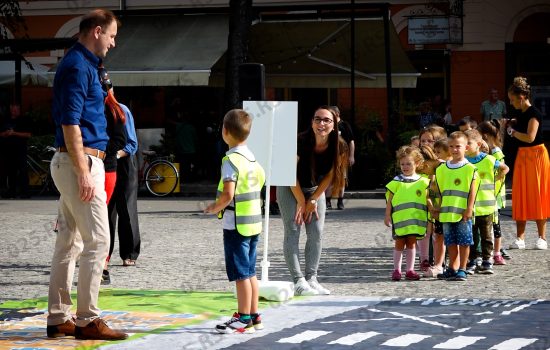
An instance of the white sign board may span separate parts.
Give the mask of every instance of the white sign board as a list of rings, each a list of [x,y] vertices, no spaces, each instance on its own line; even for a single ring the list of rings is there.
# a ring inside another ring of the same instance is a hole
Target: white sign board
[[[243,108],[251,115],[253,119],[251,132],[246,143],[266,172],[267,177],[270,170],[270,185],[277,186],[293,186],[296,182],[297,131],[298,117],[297,102],[291,101],[243,101]]]

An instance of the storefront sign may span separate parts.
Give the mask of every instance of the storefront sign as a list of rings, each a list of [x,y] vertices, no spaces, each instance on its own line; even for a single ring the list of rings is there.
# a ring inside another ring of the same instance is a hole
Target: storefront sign
[[[449,16],[447,17],[417,17],[409,18],[408,23],[408,44],[462,44],[462,19],[457,16]]]

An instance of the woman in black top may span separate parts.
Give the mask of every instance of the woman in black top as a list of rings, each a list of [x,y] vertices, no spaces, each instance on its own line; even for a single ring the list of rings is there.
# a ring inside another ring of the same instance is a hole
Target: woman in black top
[[[277,197],[284,225],[284,254],[286,262],[295,284],[295,294],[302,295],[330,294],[329,290],[321,286],[317,280],[317,272],[322,246],[321,242],[325,216],[326,204],[324,192],[331,183],[336,188],[340,188],[344,180],[344,170],[347,166],[347,145],[335,129],[336,116],[326,105],[317,109],[311,121],[311,128],[298,135],[297,168],[297,180],[295,186],[287,187],[277,187]],[[299,239],[301,226],[305,224],[307,239],[305,249],[305,276],[301,273],[299,258]]]
[[[516,221],[517,233],[517,239],[511,244],[510,249],[525,249],[524,235],[527,219],[536,221],[539,237],[535,245],[535,249],[547,249],[546,234],[546,221],[550,214],[550,163],[547,150],[544,144],[542,131],[540,126],[542,121],[541,112],[529,103],[530,88],[525,78],[517,76],[507,92],[511,105],[521,112],[518,117],[508,122],[507,134],[516,139],[519,146],[514,167],[512,193],[513,198],[512,217]]]

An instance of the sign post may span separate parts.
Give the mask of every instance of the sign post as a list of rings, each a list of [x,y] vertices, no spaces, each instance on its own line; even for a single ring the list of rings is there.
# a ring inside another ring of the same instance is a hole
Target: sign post
[[[264,241],[263,258],[261,262],[262,272],[260,283],[260,296],[268,300],[284,301],[294,297],[294,285],[290,282],[283,282],[269,281],[269,268],[270,264],[268,258],[270,186],[293,186],[296,182],[297,127],[297,102],[265,101],[243,101],[243,108],[253,117],[252,128],[247,143],[257,160],[265,170],[266,178],[266,192],[264,210],[264,232],[263,237]],[[278,151],[273,152],[274,148]]]

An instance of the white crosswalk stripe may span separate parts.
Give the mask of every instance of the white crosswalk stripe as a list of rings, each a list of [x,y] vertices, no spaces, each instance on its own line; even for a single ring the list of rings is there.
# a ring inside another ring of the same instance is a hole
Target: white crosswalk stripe
[[[405,347],[415,343],[417,343],[427,338],[428,338],[432,337],[428,335],[415,334],[411,334],[409,333],[389,340],[380,345],[396,347]]]
[[[348,345],[350,346],[358,343],[373,337],[382,333],[374,332],[365,332],[363,333],[356,333],[349,335],[343,337],[328,343],[330,345]]]
[[[473,344],[479,340],[485,339],[485,337],[477,337],[463,336],[459,336],[450,339],[443,343],[438,344],[433,347],[433,348],[438,349],[460,349],[464,348]]]
[[[500,343],[495,345],[488,350],[518,350],[535,342],[539,339],[536,338],[513,338]]]
[[[317,338],[330,333],[332,332],[324,331],[312,331],[308,330],[295,335],[291,337],[283,338],[277,341],[279,343],[288,343],[297,344],[301,343],[305,341],[310,341]]]

